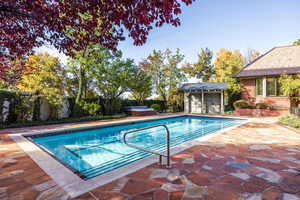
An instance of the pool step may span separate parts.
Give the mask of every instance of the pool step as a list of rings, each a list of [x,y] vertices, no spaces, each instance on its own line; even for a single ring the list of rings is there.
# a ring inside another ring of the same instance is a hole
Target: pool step
[[[107,172],[120,167],[124,166],[128,164],[144,158],[150,155],[149,153],[146,153],[142,151],[135,151],[137,152],[124,156],[121,157],[121,158],[103,163],[90,169],[82,170],[81,173],[88,178],[91,178]],[[182,135],[175,137],[171,138],[172,141],[171,146],[172,147],[185,142],[216,131],[221,129],[221,127],[214,127],[207,129],[203,129],[191,132],[187,131],[190,134],[186,135]],[[146,147],[154,151],[164,151],[165,149],[165,142],[162,142]],[[227,127],[232,126],[233,122],[228,122],[223,125],[223,129]]]
[[[100,166],[95,168],[95,167],[86,172],[82,171],[85,174],[89,177],[91,176],[93,177],[95,173],[95,176],[99,175],[101,171],[101,174],[111,170],[112,168],[114,169],[118,167],[116,166],[120,167],[130,163],[136,161],[145,157],[150,154],[140,151],[138,151],[134,154],[133,154],[123,157],[122,158],[104,163]],[[198,133],[203,131],[201,129],[200,131],[196,131],[189,135],[191,135],[191,136],[182,138],[182,136],[180,136],[176,138],[172,138],[172,147],[189,140],[202,136],[203,135]],[[163,143],[159,145],[159,143],[152,146],[153,148],[151,149],[155,150],[159,149],[160,150],[164,150],[163,148],[165,144]],[[216,130],[216,128],[212,128],[208,130],[206,128],[205,133],[205,135],[209,133],[217,131]]]

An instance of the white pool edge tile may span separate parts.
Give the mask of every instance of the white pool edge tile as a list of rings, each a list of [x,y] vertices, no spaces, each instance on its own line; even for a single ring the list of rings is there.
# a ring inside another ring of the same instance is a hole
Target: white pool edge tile
[[[158,157],[154,155],[140,160],[106,173],[90,179],[84,180],[79,177],[75,174],[69,169],[41,149],[36,145],[27,139],[21,134],[14,134],[9,136],[23,149],[39,167],[44,170],[46,174],[50,176],[57,184],[59,186],[65,190],[71,198],[74,198],[92,190],[98,187],[106,184],[127,175],[137,171],[154,163],[158,161]],[[241,119],[245,119],[245,121],[241,123],[218,131],[187,142],[181,144],[171,149],[171,156],[194,146],[202,144],[209,139],[220,135],[233,129],[243,125],[253,120],[252,119],[248,119],[236,117],[218,116],[203,115],[189,114],[195,116],[211,117],[226,118]]]

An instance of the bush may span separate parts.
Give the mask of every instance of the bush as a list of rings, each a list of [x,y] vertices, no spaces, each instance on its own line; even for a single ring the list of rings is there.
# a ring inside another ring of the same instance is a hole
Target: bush
[[[289,115],[284,115],[279,118],[279,122],[285,125],[296,128],[298,128],[299,130],[300,126],[300,118],[295,115],[291,114],[287,114]]]
[[[225,100],[227,103],[226,108],[227,110],[231,110],[235,109],[234,105],[234,101],[235,102],[241,99],[241,97],[240,93],[233,92],[229,92],[229,89],[226,93],[225,91],[225,99],[227,100]]]
[[[99,113],[101,106],[95,103],[90,103],[84,102],[82,103],[81,104],[82,108],[85,112],[87,114],[90,116],[95,116]]]
[[[86,101],[83,100],[77,104],[76,103],[73,107],[72,117],[78,117],[91,116],[95,116],[100,113],[99,112],[101,108],[101,106],[99,104],[95,103],[90,103]]]
[[[242,108],[253,108],[253,107],[248,101],[244,100],[237,100],[239,101],[235,101],[233,104],[233,105],[235,109]]]
[[[158,104],[152,104],[150,107],[156,111],[159,112],[161,111],[161,106]]]
[[[106,115],[111,115],[119,113],[121,113],[122,106],[121,101],[121,99],[117,98],[113,98],[115,99],[104,99],[102,100],[103,112]]]
[[[270,109],[271,106],[265,103],[256,103],[255,107],[258,109]]]

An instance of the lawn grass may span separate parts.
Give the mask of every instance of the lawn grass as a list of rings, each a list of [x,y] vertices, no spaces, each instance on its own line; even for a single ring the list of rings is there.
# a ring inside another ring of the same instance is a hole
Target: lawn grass
[[[23,122],[7,124],[0,124],[0,129],[9,128],[16,128],[27,127],[45,125],[61,124],[65,123],[82,122],[92,121],[103,120],[112,119],[116,119],[123,118],[127,116],[126,114],[117,114],[115,115],[107,115],[91,116],[76,118],[69,118],[56,120],[40,121]]]
[[[291,114],[287,114],[289,115],[284,115],[279,118],[279,123],[280,123],[287,126],[295,128],[300,130],[300,118],[295,115]]]

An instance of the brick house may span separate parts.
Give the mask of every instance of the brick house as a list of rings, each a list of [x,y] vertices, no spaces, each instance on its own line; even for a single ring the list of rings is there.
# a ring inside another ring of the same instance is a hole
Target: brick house
[[[276,106],[290,108],[290,102],[289,98],[283,95],[280,84],[278,80],[281,74],[285,73],[288,74],[295,74],[300,72],[300,46],[283,46],[281,47],[276,47],[272,49],[263,55],[259,57],[252,62],[248,64],[238,73],[234,76],[240,79],[241,86],[242,90],[242,99],[244,99],[254,103],[259,103],[261,102],[270,104]]]

